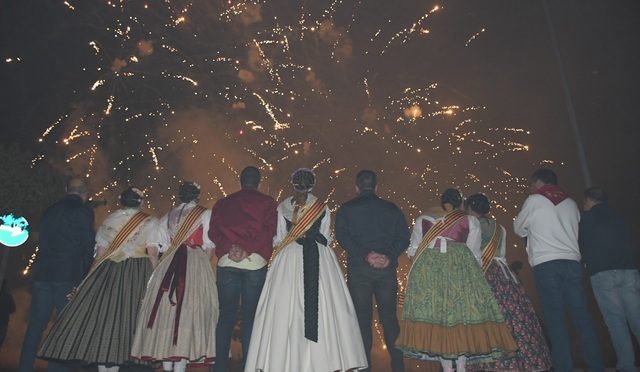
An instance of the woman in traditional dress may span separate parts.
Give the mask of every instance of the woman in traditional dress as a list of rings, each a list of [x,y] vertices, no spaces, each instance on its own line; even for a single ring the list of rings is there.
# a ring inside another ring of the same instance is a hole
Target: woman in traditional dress
[[[137,359],[149,361],[162,361],[164,371],[185,371],[187,363],[210,364],[214,362],[215,354],[215,331],[219,312],[216,279],[210,260],[213,254],[214,244],[207,238],[211,211],[197,204],[201,188],[194,182],[184,182],[179,189],[179,198],[182,202],[159,220],[157,232],[157,239],[162,257],[149,282],[139,315],[131,355]]]
[[[39,352],[38,356],[45,359],[63,361],[79,361],[84,364],[98,364],[98,371],[118,371],[120,366],[138,361],[131,359],[130,352],[140,303],[144,295],[147,282],[157,261],[157,246],[150,238],[151,233],[157,228],[158,219],[139,210],[145,194],[136,187],[130,187],[119,196],[123,208],[115,211],[106,218],[96,234],[96,257],[90,272],[75,292],[69,303],[60,314]]]
[[[457,189],[448,189],[442,194],[441,201],[444,216],[435,218],[430,215],[422,215],[415,221],[408,253],[413,262],[408,276],[405,302],[400,324],[401,330],[396,346],[403,351],[406,357],[417,359],[439,360],[445,372],[451,372],[455,360],[457,371],[464,371],[467,359],[477,359],[488,360],[503,359],[513,354],[517,347],[505,323],[504,318],[479,266],[481,236],[479,220],[459,210],[463,198]]]
[[[473,364],[469,366],[467,370],[482,371],[536,371],[547,370],[551,368],[550,355],[539,320],[529,299],[523,287],[506,262],[506,230],[492,218],[487,215],[490,209],[490,202],[485,194],[474,194],[464,202],[468,213],[479,219],[482,236],[482,269],[504,316],[507,325],[518,346],[518,350],[515,357],[494,362]]]
[[[334,253],[330,246],[332,238],[330,230],[330,211],[326,204],[310,193],[317,178],[312,170],[303,168],[293,172],[291,181],[296,194],[279,204],[277,234],[274,240],[275,248],[263,290],[259,301],[246,363],[245,372],[279,372],[286,371],[329,372],[365,368],[367,361],[356,315],[349,292],[345,283],[343,273]]]

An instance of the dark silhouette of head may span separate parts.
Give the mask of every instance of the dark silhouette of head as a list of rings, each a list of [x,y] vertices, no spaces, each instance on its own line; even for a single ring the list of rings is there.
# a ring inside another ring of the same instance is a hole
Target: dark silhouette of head
[[[459,209],[462,204],[463,199],[462,195],[458,189],[452,188],[448,188],[442,193],[441,198],[441,205],[443,209],[447,210],[446,206],[447,204],[451,205],[455,209]]]
[[[179,188],[178,196],[181,201],[185,203],[188,203],[195,200],[198,200],[200,195],[200,189],[198,185],[193,182],[187,181],[181,184]]]
[[[608,201],[608,195],[600,188],[596,186],[594,186],[587,189],[586,189],[584,194],[586,199],[591,199],[593,202],[598,203],[607,203]]]
[[[557,176],[555,172],[549,169],[545,168],[541,168],[536,170],[531,177],[531,182],[541,181],[545,185],[558,185],[558,180]]]
[[[469,208],[474,212],[480,215],[486,215],[490,210],[490,202],[487,196],[481,193],[478,193],[471,196],[465,200],[465,205]]]
[[[255,167],[251,166],[246,166],[242,171],[240,177],[240,183],[242,187],[249,187],[257,189],[261,181],[261,175],[259,170]]]
[[[87,182],[83,179],[74,177],[69,180],[66,186],[66,194],[74,194],[80,196],[85,203],[88,199],[89,192]]]
[[[132,186],[123,191],[119,197],[120,202],[122,206],[127,207],[136,207],[140,206],[142,201],[144,198],[144,193],[138,187]]]
[[[306,168],[300,168],[292,173],[291,180],[292,185],[294,186],[294,190],[298,193],[307,193],[312,190],[316,183],[316,176],[314,172],[310,169]]]
[[[356,185],[360,191],[367,190],[375,190],[377,185],[377,179],[376,175],[373,171],[369,170],[361,170],[356,176]]]

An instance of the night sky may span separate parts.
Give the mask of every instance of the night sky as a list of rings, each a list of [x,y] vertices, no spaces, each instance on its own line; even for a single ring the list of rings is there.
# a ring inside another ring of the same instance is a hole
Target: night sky
[[[640,4],[636,1],[549,1],[547,13],[543,1],[380,1],[258,1],[254,3],[180,0],[116,1],[4,0],[1,5],[0,121],[3,131],[0,144],[17,144],[67,174],[87,175],[96,199],[107,199],[108,205],[97,210],[97,223],[116,206],[115,197],[131,183],[147,190],[150,209],[159,214],[168,211],[180,180],[193,180],[203,185],[203,203],[208,206],[238,188],[238,173],[246,164],[260,167],[265,179],[261,189],[280,200],[291,193],[287,178],[296,167],[313,167],[318,175],[317,195],[327,198],[334,207],[354,196],[353,178],[359,169],[370,168],[379,174],[379,194],[399,204],[410,222],[437,202],[441,190],[457,186],[467,195],[484,191],[493,202],[493,212],[508,231],[508,259],[527,261],[522,242],[512,234],[511,222],[528,193],[528,178],[537,167],[550,167],[558,173],[560,184],[580,205],[585,184],[584,166],[590,171],[591,183],[609,191],[611,205],[624,212],[634,227],[640,223],[637,212],[640,150],[640,93]],[[8,275],[20,297],[27,296],[22,273],[35,244],[30,242],[12,252]],[[535,289],[526,263],[523,272],[525,287],[535,301]],[[586,162],[580,160],[574,124],[578,127]]]

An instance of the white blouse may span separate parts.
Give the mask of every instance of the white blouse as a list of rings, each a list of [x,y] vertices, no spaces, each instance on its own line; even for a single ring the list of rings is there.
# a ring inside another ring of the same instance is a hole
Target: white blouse
[[[120,251],[124,253],[125,258],[129,258],[136,252],[148,246],[157,246],[152,237],[155,230],[157,229],[158,219],[152,216],[150,216],[140,223],[137,227],[120,246]],[[108,248],[112,241],[132,216],[140,210],[136,208],[125,208],[117,210],[109,215],[104,221],[96,233],[96,253],[98,247]]]
[[[293,212],[295,207],[292,201],[293,197],[289,197],[279,204],[278,209],[278,219],[276,236],[274,238],[274,247],[276,247],[284,240],[288,233],[286,220],[292,221],[293,217]],[[331,222],[330,211],[328,207],[326,207],[321,223],[319,232],[327,239],[327,246],[331,246],[333,238],[331,232],[330,226]],[[318,198],[309,193],[305,204],[305,208],[310,207],[315,201]]]
[[[159,222],[154,237],[155,242],[157,242],[159,252],[165,253],[171,245],[171,240],[177,233],[186,216],[198,205],[196,201],[192,201],[188,203],[183,203],[171,209],[168,214],[162,217]],[[206,250],[215,248],[215,244],[210,239],[208,235],[211,215],[211,210],[207,209],[200,217],[200,223],[203,228],[203,243],[202,248]],[[200,226],[197,224],[196,228]]]
[[[467,247],[469,248],[480,263],[482,254],[481,249],[481,235],[480,224],[477,218],[469,215],[465,217],[468,219],[469,231],[466,242]],[[414,256],[423,238],[422,223],[423,220],[427,220],[434,224],[438,221],[443,219],[445,217],[439,217],[437,218],[426,214],[417,218],[414,223],[410,241],[410,245],[407,251],[407,254],[410,258]],[[442,252],[446,252],[448,236],[439,236],[428,243],[427,248],[435,248],[436,241],[440,241],[440,249]]]

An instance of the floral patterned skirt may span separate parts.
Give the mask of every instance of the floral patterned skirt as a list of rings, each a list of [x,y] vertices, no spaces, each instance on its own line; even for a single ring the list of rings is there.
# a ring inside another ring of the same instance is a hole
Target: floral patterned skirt
[[[460,356],[467,356],[469,360],[492,361],[514,356],[517,348],[493,294],[474,256],[464,243],[450,241],[445,254],[438,249],[426,249],[415,261],[408,278],[406,296],[402,317],[400,322],[401,330],[396,346],[403,351],[406,357],[417,359],[455,359]]]
[[[489,371],[493,370],[508,371],[536,371],[547,370],[551,368],[551,363],[549,351],[539,320],[523,287],[508,267],[494,260],[486,272],[486,278],[503,313],[507,324],[517,344],[519,349],[515,357],[491,363],[483,363],[468,365],[466,371]]]

